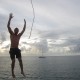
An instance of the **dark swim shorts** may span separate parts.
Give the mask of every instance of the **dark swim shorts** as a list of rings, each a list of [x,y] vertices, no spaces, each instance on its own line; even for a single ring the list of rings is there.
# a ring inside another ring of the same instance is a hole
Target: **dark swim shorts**
[[[16,55],[16,58],[21,58],[21,50],[17,48],[10,48],[10,51],[9,51],[11,59],[14,59]]]

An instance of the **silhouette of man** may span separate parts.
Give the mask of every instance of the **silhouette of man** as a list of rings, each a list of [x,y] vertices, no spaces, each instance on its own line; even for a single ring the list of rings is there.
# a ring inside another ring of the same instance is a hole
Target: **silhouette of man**
[[[10,27],[11,19],[13,18],[13,14],[11,13],[10,13],[8,22],[7,27],[10,34],[10,38],[11,44],[9,54],[10,52],[10,57],[12,61],[11,65],[12,77],[15,78],[14,70],[15,64],[15,55],[17,59],[18,59],[21,70],[21,73],[24,77],[25,75],[23,69],[22,57],[21,56],[21,51],[18,47],[20,39],[26,28],[26,20],[24,18],[24,25],[23,30],[19,33],[18,34],[19,30],[20,29],[16,28],[15,28],[13,32],[12,29]]]

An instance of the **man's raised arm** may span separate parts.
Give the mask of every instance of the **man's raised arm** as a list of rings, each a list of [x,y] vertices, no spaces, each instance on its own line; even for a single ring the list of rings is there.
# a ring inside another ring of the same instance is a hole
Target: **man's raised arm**
[[[13,32],[10,27],[11,20],[13,17],[12,13],[10,13],[8,22],[7,27],[10,34],[13,34]]]
[[[23,34],[26,28],[26,20],[24,18],[24,26],[22,31],[20,31],[22,32],[18,34],[21,36]]]

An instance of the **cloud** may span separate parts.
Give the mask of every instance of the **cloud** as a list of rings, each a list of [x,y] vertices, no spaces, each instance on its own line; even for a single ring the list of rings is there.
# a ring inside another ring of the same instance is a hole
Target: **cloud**
[[[6,37],[5,32],[4,32],[0,34],[0,38],[1,42],[2,42],[6,41]]]
[[[36,53],[34,54],[39,53],[47,53],[48,51],[48,44],[46,39],[40,39],[38,42],[36,38],[36,41],[35,39],[31,40],[34,42],[32,44],[31,42],[27,43],[26,41],[21,42],[21,45],[20,46],[22,51],[26,51],[30,53]]]
[[[76,46],[72,46],[71,45],[70,50],[72,54],[80,53],[80,46],[78,45],[74,45]]]
[[[48,44],[46,39],[41,39],[40,42],[36,43],[35,44],[35,45],[39,50],[40,51],[43,53],[47,53],[48,51]]]

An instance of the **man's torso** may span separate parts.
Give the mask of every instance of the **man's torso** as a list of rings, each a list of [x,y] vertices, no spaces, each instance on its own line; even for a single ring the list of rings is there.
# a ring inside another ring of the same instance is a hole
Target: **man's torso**
[[[21,36],[13,34],[11,35],[10,36],[11,44],[11,48],[18,48],[20,37]]]

